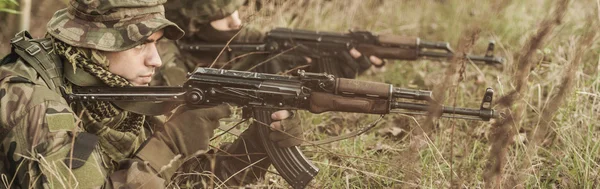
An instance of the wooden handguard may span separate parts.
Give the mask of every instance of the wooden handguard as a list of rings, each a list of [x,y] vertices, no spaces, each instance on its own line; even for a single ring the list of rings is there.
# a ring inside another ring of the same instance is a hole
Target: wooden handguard
[[[338,78],[336,81],[336,86],[335,93],[338,94],[348,93],[355,94],[364,95],[377,96],[385,98],[389,98],[391,94],[392,89],[390,84],[375,82],[355,80],[354,79]]]
[[[417,48],[419,43],[419,38],[415,37],[402,36],[394,35],[379,35],[378,38],[379,43],[385,45],[396,46],[400,46],[408,48]]]
[[[380,45],[364,44],[360,44],[355,48],[362,53],[369,56],[372,55],[385,59],[411,60],[415,60],[418,58],[419,54],[418,55],[419,38],[413,37],[402,36],[394,35],[381,35],[377,37]]]
[[[368,44],[360,44],[355,48],[359,51],[368,57],[372,55],[381,58],[386,59],[409,60],[416,60],[418,57],[418,53],[417,49],[402,48],[396,47],[387,47]]]
[[[362,113],[381,114],[385,114],[389,113],[390,103],[388,100],[380,99],[372,99],[357,97],[346,97],[338,95],[328,93],[320,92],[312,92],[310,98],[310,104],[309,111],[313,113],[320,113],[330,111],[336,111],[349,112]]]

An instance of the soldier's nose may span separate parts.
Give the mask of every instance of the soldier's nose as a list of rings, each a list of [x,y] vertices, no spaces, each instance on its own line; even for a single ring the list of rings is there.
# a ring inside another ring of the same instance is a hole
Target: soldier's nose
[[[241,18],[240,20],[238,11],[235,11],[230,17],[229,21],[229,25],[230,29],[239,29],[241,27],[242,23]]]
[[[149,49],[149,53],[146,59],[145,64],[146,66],[153,67],[160,67],[162,64],[162,62],[159,54],[155,43],[150,43],[152,44],[147,47],[152,49]]]

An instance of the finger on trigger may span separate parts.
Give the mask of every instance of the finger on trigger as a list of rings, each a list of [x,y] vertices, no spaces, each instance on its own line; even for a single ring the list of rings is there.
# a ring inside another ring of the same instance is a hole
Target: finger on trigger
[[[308,57],[305,56],[304,58],[306,61],[306,62],[310,64],[311,62],[312,64],[312,59]]]
[[[274,120],[282,120],[288,118],[290,115],[289,111],[285,110],[279,110],[281,111],[277,111],[273,113],[272,112],[271,118]]]
[[[270,125],[271,130],[276,131],[281,131],[284,129],[281,126],[281,122],[279,121],[274,121],[276,122],[272,122]]]
[[[362,55],[359,51],[354,48],[352,48],[349,52],[352,57],[356,59],[357,58],[358,58]]]
[[[383,65],[383,60],[375,56],[370,56],[369,59],[372,63],[373,64],[377,66],[381,65],[382,63]]]

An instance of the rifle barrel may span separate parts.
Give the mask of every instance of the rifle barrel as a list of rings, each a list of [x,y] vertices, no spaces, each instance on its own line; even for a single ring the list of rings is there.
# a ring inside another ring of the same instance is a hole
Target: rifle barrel
[[[416,90],[401,88],[394,87],[392,91],[392,97],[395,98],[413,99],[416,100],[424,100],[428,101],[431,100],[432,92],[430,91],[420,90]]]
[[[487,64],[502,64],[504,61],[504,59],[499,57],[487,56],[486,56],[467,55],[467,59],[478,62],[484,62]],[[418,56],[425,57],[435,57],[450,58],[454,57],[454,53],[440,52],[420,51]]]
[[[470,116],[477,117],[483,120],[487,121],[497,116],[494,111],[495,110],[487,109],[475,109],[465,108],[447,107],[443,106],[442,109],[442,113],[447,114],[453,114]],[[428,111],[430,107],[430,105],[405,102],[392,102],[392,109],[401,109],[421,111]]]
[[[425,48],[438,49],[444,50],[448,52],[453,52],[452,48],[451,48],[449,43],[447,42],[440,42],[424,41],[420,40],[422,41],[419,41],[419,47]]]

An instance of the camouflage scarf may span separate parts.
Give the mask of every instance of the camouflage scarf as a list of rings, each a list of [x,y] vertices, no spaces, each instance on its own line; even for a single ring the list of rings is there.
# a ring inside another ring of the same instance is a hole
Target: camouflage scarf
[[[124,78],[108,71],[108,67],[102,63],[96,63],[92,61],[95,59],[88,55],[95,53],[93,52],[86,52],[87,49],[77,48],[56,40],[54,44],[56,53],[66,58],[72,65],[84,70],[102,81],[102,82],[111,87],[117,87],[134,86]],[[105,118],[113,117],[120,113],[122,110],[112,104],[113,103],[102,101],[96,102],[82,102],[87,111],[89,111],[91,115],[96,121],[100,121]],[[123,132],[131,132],[137,135],[142,127],[144,119],[143,115],[131,113],[126,119],[124,123],[113,128],[112,129]]]
[[[122,110],[111,102],[99,101],[97,102],[79,102],[74,109],[78,115],[82,115],[83,126],[86,131],[100,136],[100,145],[104,154],[115,163],[129,156],[138,148],[140,143],[145,139],[144,133],[140,133],[144,123],[145,116]],[[54,51],[72,65],[74,69],[82,69],[86,72],[94,76],[108,86],[113,87],[119,87],[132,86],[132,84],[124,78],[108,71],[108,62],[103,55],[94,50],[72,46],[58,40],[54,40]],[[68,81],[66,85],[74,85]],[[113,165],[107,165],[109,167],[114,169]]]

